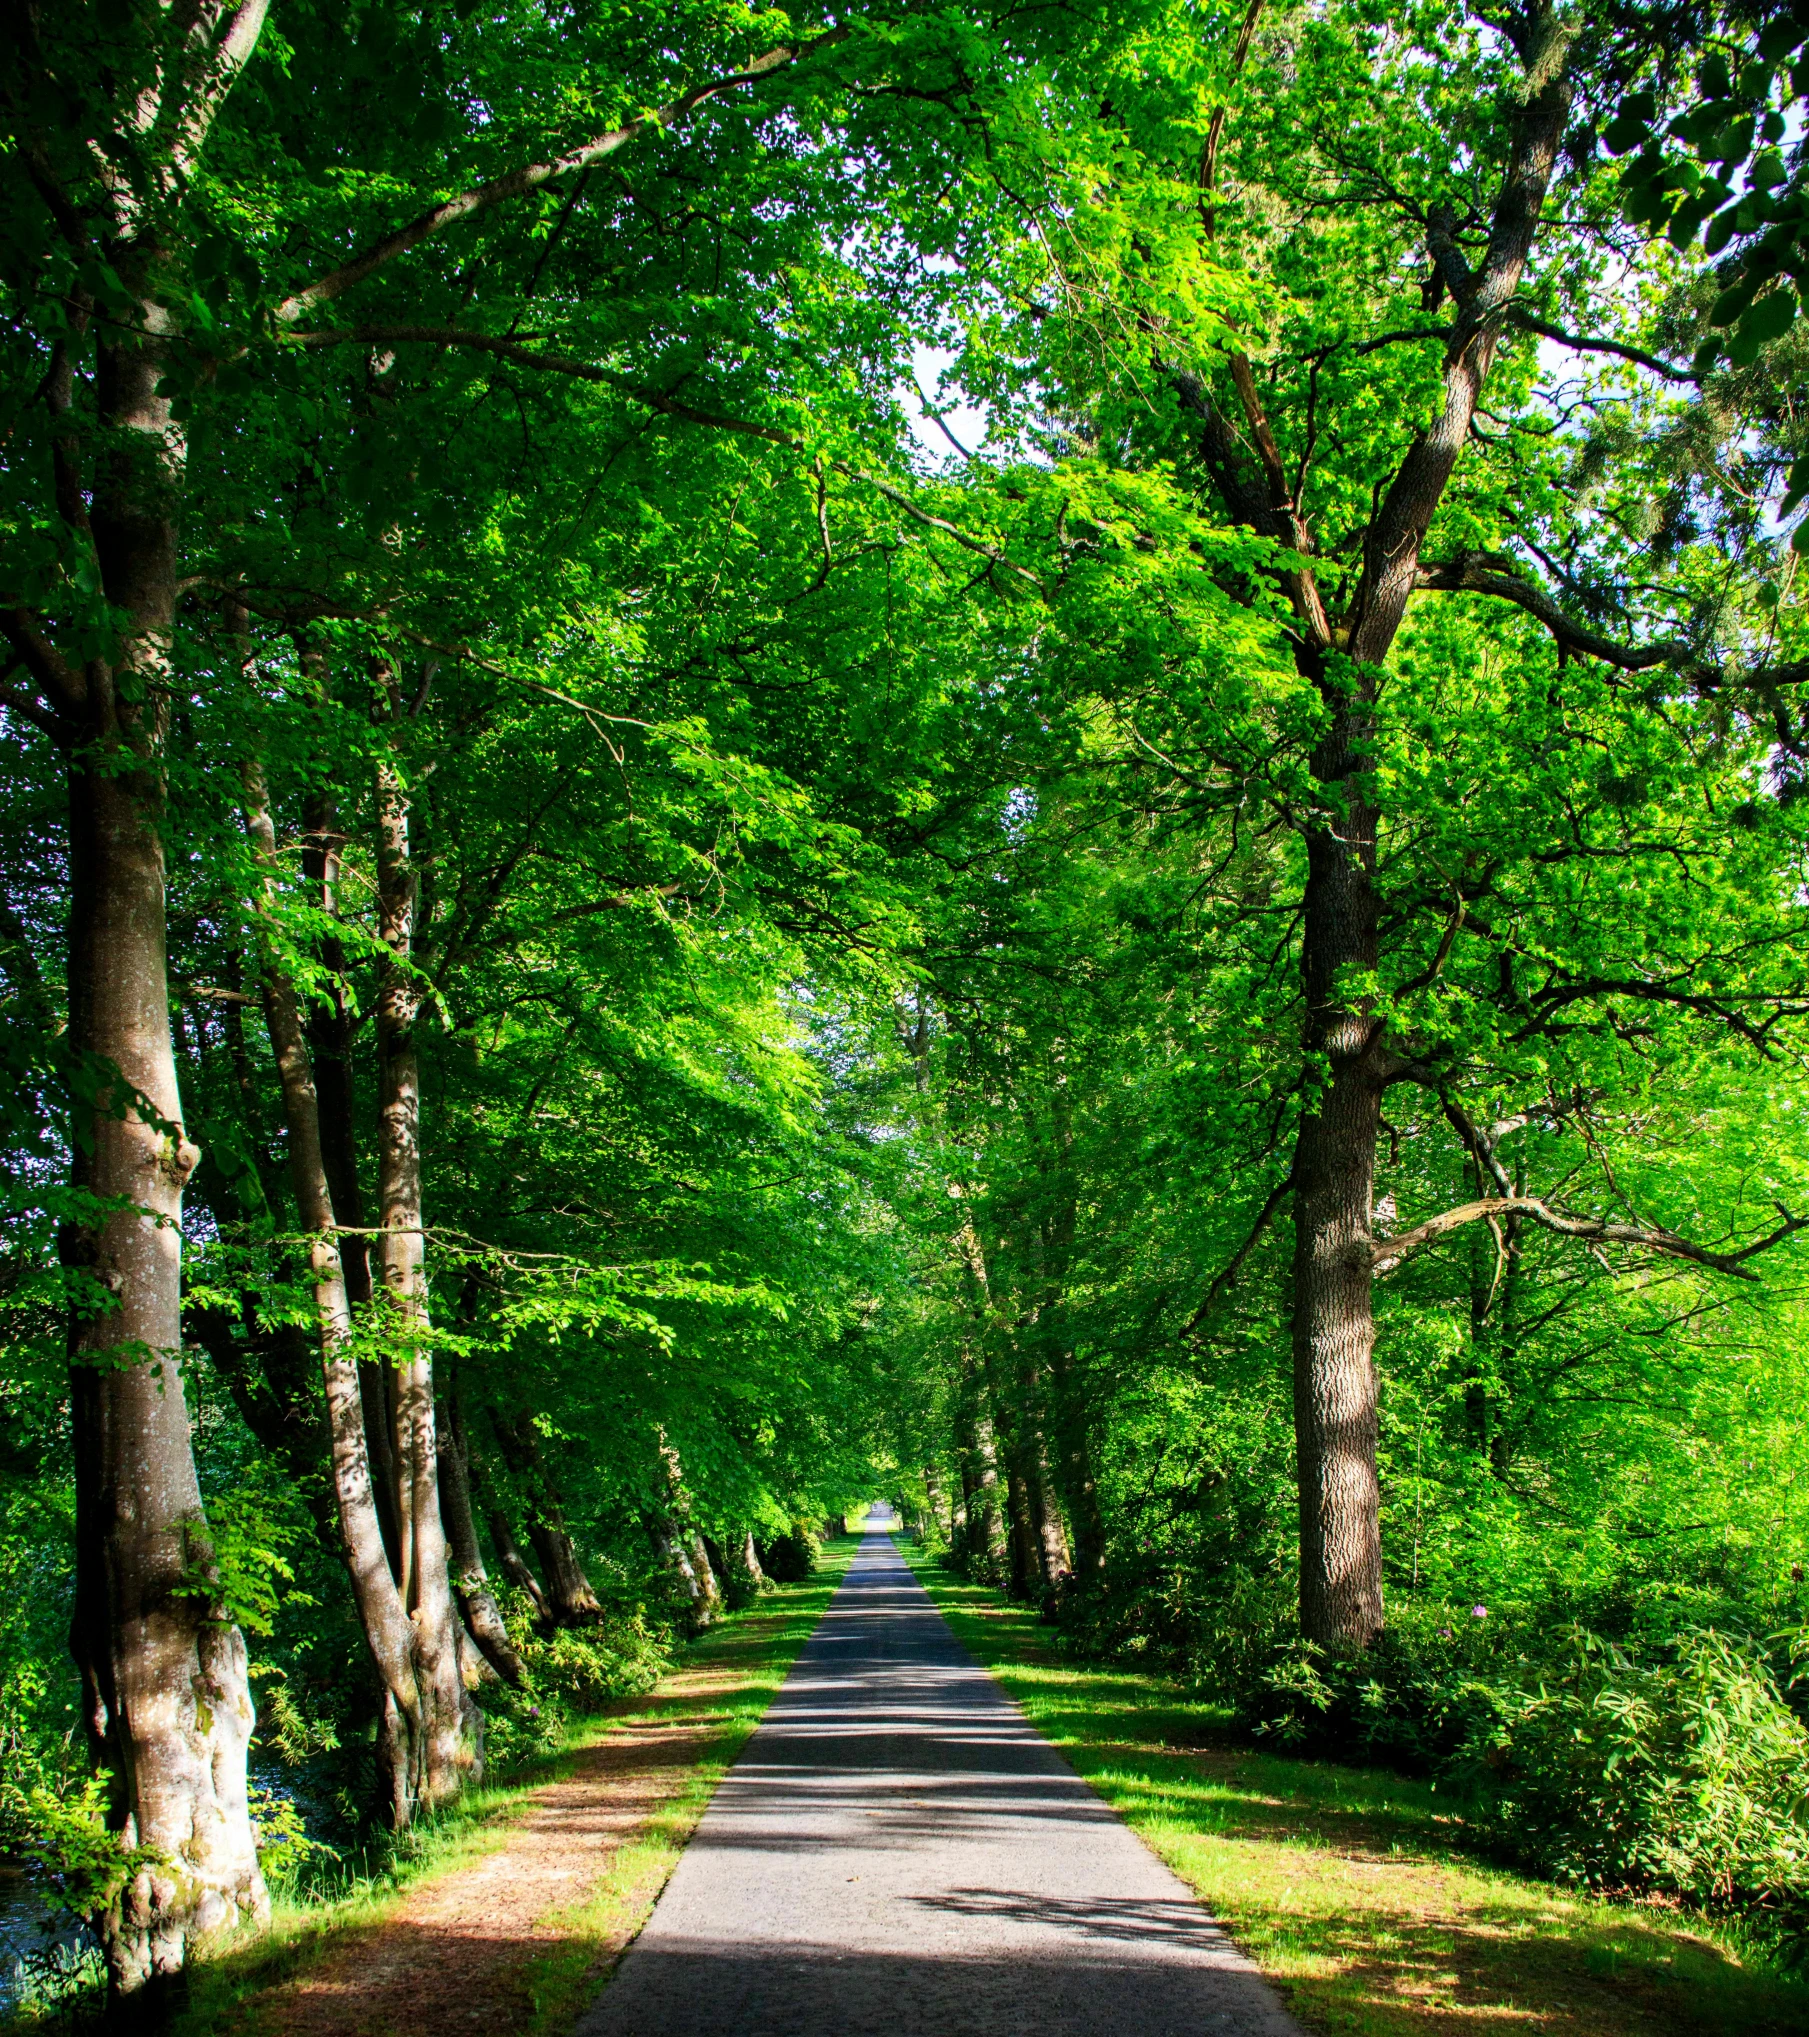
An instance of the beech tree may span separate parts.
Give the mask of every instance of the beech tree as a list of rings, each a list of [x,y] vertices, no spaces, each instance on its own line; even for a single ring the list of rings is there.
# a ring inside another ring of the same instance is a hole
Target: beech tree
[[[1530,1608],[1534,1509],[1578,1519],[1597,1583],[1649,1530],[1613,1495],[1637,1448],[1675,1526],[1697,1452],[1725,1472],[1747,1414],[1704,1414],[1707,1336],[1774,1284],[1809,1197],[1788,1140],[1805,1020],[1800,606],[1787,542],[1802,334],[1779,314],[1798,168],[1717,201],[1733,276],[1715,273],[1681,155],[1742,92],[1756,125],[1712,160],[1737,170],[1777,106],[1782,28],[1715,20],[1768,68],[1694,71],[1653,16],[1145,6],[769,14],[736,6],[364,10],[70,9],[9,31],[3,722],[8,1193],[22,1218],[6,1271],[8,1516],[53,1576],[57,1480],[72,1480],[80,1698],[120,1871],[98,1893],[114,1987],[134,1991],[262,1903],[245,1747],[336,1765],[326,1797],[397,1829],[534,1745],[542,1680],[579,1662],[588,1704],[807,1555],[809,1521],[902,1476],[966,1564],[1105,1646],[1260,1681],[1291,1621],[1300,1688],[1422,1614],[1485,1545]],[[10,1628],[33,1671],[9,1748],[52,1745],[56,1678]],[[0,1773],[0,1833],[34,1832],[31,1792]],[[1748,1353],[1729,1376],[1767,1408],[1776,1383]]]

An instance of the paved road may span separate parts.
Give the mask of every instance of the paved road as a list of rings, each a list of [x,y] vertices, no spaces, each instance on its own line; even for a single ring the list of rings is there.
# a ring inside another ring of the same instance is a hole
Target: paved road
[[[861,1551],[766,1718],[719,1789],[640,1937],[579,2027],[578,2037],[1062,2037],[1304,2037],[1271,1992],[1179,1882],[1038,1737],[991,1677],[974,1665],[883,1532],[870,1525]]]

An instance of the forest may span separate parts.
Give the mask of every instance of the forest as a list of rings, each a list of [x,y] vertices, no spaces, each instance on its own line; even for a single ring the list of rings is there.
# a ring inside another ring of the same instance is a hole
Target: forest
[[[1809,1947],[1809,610],[1808,13],[1755,0],[400,0],[25,0],[0,23],[0,736],[0,1339],[0,1852],[86,1922],[115,1999],[155,1989],[328,1862],[372,1858],[611,1698],[651,1686],[687,1636],[809,1566],[826,1523],[886,1495],[949,1570],[1030,1606],[1075,1659],[1136,1664],[1209,1696],[1256,1743],[1439,1779],[1499,1856],[1572,1887],[1649,1893]]]

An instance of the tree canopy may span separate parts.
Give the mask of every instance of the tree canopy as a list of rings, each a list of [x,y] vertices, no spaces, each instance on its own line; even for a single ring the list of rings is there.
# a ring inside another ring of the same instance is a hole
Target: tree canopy
[[[97,1917],[115,1990],[157,1985],[197,1937],[258,1916],[291,1798],[321,1845],[408,1823],[656,1666],[673,1638],[804,1562],[823,1521],[886,1491],[966,1570],[1040,1603],[1077,1648],[1135,1653],[1220,1693],[1251,1728],[1419,1765],[1495,1761],[1540,1861],[1573,1860],[1596,1778],[1556,1779],[1550,1679],[1590,1705],[1624,1673],[1686,1724],[1730,1677],[1771,1709],[1732,1857],[1654,1784],[1577,1871],[1803,1914],[1804,1600],[1805,838],[1801,27],[1789,10],[1648,5],[883,4],[126,4],[23,11],[4,31],[0,961],[6,1005],[5,1744],[0,1830]]]

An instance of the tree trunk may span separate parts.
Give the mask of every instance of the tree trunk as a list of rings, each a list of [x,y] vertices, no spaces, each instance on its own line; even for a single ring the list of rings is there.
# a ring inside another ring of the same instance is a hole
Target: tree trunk
[[[1033,1563],[1033,1594],[1048,1601],[1069,1569],[1067,1540],[1055,1498],[1053,1481],[1041,1427],[1035,1418],[1033,1398],[1037,1382],[1034,1372],[1027,1369],[1027,1391],[1022,1430],[1022,1463],[1026,1510]]]
[[[544,1586],[537,1586],[546,1619],[556,1627],[577,1627],[594,1624],[605,1616],[586,1574],[563,1515],[561,1498],[544,1462],[531,1416],[524,1409],[511,1421],[492,1408],[492,1425],[526,1506],[529,1538],[539,1559]]]
[[[490,1587],[478,1539],[471,1499],[468,1446],[455,1376],[449,1388],[438,1437],[440,1497],[458,1603],[467,1628],[483,1657],[505,1682],[518,1688],[525,1680],[525,1668],[510,1639],[505,1620]]]
[[[386,754],[377,766],[379,922],[385,954],[377,1004],[380,1077],[378,1242],[387,1327],[395,1339],[393,1457],[403,1604],[416,1634],[415,1670],[421,1705],[418,1738],[406,1749],[414,1800],[430,1806],[448,1801],[481,1766],[481,1721],[460,1676],[457,1620],[440,1506],[422,1198],[419,1070],[415,1031],[422,995],[414,964],[417,879],[410,851],[411,798],[397,762]]]
[[[1007,1549],[1007,1527],[1000,1501],[1000,1486],[994,1426],[989,1416],[980,1413],[970,1418],[968,1460],[972,1467],[974,1490],[970,1504],[968,1533],[970,1560],[984,1565],[986,1574],[995,1580],[1004,1574]]]
[[[293,1188],[302,1228],[314,1238],[310,1255],[328,1427],[331,1468],[340,1534],[357,1610],[382,1689],[380,1756],[387,1818],[397,1830],[408,1826],[419,1796],[417,1748],[423,1737],[421,1685],[416,1657],[417,1631],[398,1591],[385,1546],[371,1470],[358,1366],[352,1354],[352,1320],[322,1144],[319,1104],[296,992],[266,938],[261,956],[265,1015],[282,1093]],[[262,911],[272,906],[277,867],[276,838],[261,768],[252,763],[245,772],[247,828],[263,871]]]
[[[1309,1060],[1324,1068],[1323,1083],[1298,1132],[1294,1164],[1293,1357],[1300,1516],[1300,1619],[1304,1637],[1329,1649],[1362,1650],[1384,1625],[1376,1447],[1378,1438],[1370,1236],[1382,1079],[1379,1066],[1379,1023],[1367,1005],[1344,1003],[1340,975],[1374,970],[1380,953],[1374,874],[1376,819],[1361,777],[1373,732],[1372,680],[1358,674],[1313,756],[1315,777],[1343,809],[1341,819],[1309,829],[1303,956]]]
[[[1013,1598],[1025,1601],[1037,1598],[1042,1579],[1036,1531],[1017,1453],[1008,1449],[1006,1468],[1006,1509],[1008,1517],[1008,1591]]]
[[[326,936],[320,943],[320,961],[331,977],[330,987],[309,1016],[307,1030],[315,1081],[323,1163],[338,1224],[346,1294],[355,1319],[370,1306],[373,1290],[366,1210],[359,1175],[353,1059],[354,1020],[344,981],[347,957],[337,936]],[[366,1359],[359,1363],[359,1390],[379,1524],[393,1575],[399,1582],[403,1568],[391,1437],[394,1429],[394,1377],[389,1365]],[[303,875],[323,916],[337,918],[342,843],[335,804],[330,794],[311,794],[304,813]],[[296,649],[315,696],[324,700],[329,686],[325,660],[319,649],[302,639]]]
[[[529,1520],[529,1535],[540,1561],[546,1596],[554,1624],[567,1628],[595,1624],[603,1618],[603,1611],[579,1559],[573,1539],[557,1509],[544,1514],[537,1512]]]
[[[153,338],[110,340],[100,348],[100,413],[111,442],[92,505],[92,534],[108,602],[125,616],[117,663],[95,658],[86,665],[85,740],[70,762],[69,1047],[100,1080],[97,1099],[79,1122],[72,1181],[88,1215],[65,1226],[61,1257],[81,1283],[69,1333],[76,1484],[76,1605],[71,1634],[91,1749],[112,1775],[108,1825],[129,1857],[125,1882],[100,1921],[111,1987],[123,1995],[182,1968],[191,1942],[268,1911],[246,1800],[246,1751],[254,1720],[243,1639],[208,1590],[214,1576],[179,1362],[182,1190],[199,1154],[183,1134],[169,1018],[162,759],[177,582],[175,504],[182,449],[167,399],[157,392],[164,350]],[[165,331],[165,313],[146,299],[146,333]]]
[[[1465,447],[1532,247],[1572,102],[1576,17],[1543,3],[1523,17],[1525,81],[1502,97],[1513,127],[1478,268],[1457,248],[1450,216],[1435,211],[1427,220],[1429,251],[1452,302],[1442,372],[1444,390],[1384,486],[1379,478],[1362,538],[1362,570],[1344,624],[1334,629],[1314,576],[1314,538],[1293,499],[1248,360],[1231,357],[1232,380],[1271,481],[1266,490],[1237,479],[1246,441],[1207,400],[1193,405],[1207,424],[1207,460],[1236,518],[1287,540],[1299,563],[1286,576],[1295,612],[1298,671],[1318,690],[1327,720],[1310,762],[1320,792],[1303,832],[1308,856],[1302,951],[1307,1089],[1291,1179],[1295,1216],[1292,1330],[1300,1517],[1300,1610],[1303,1635],[1328,1649],[1363,1650],[1383,1628],[1370,1226],[1381,1098],[1389,1067],[1375,1010],[1340,984],[1370,974],[1379,962],[1374,753],[1376,684],[1417,587],[1442,584],[1422,548]]]
[[[1500,1395],[1512,1392],[1517,1318],[1525,1246],[1523,1218],[1516,1214],[1505,1219],[1498,1234],[1493,1228],[1475,1226],[1470,1249],[1470,1364],[1463,1384],[1465,1416],[1472,1446],[1486,1459],[1496,1478],[1506,1477],[1513,1455]],[[1479,1197],[1503,1185],[1486,1177],[1479,1161],[1474,1161],[1471,1174]],[[1523,1180],[1506,1184],[1516,1192],[1524,1192]]]
[[[721,1614],[724,1604],[723,1593],[701,1533],[693,1528],[686,1537],[687,1548],[699,1586],[702,1623],[711,1622]]]
[[[500,1569],[509,1582],[527,1595],[541,1624],[549,1629],[555,1625],[552,1608],[543,1590],[520,1550],[507,1517],[498,1506],[493,1505],[488,1516],[492,1543]]]
[[[1079,1223],[1079,1186],[1074,1168],[1071,1093],[1060,1068],[1052,1068],[1049,1090],[1050,1131],[1053,1151],[1047,1217],[1042,1233],[1043,1297],[1038,1320],[1051,1394],[1056,1467],[1074,1538],[1072,1569],[1082,1579],[1092,1579],[1104,1568],[1105,1536],[1092,1460],[1090,1416],[1083,1380],[1066,1327],[1065,1312]]]

